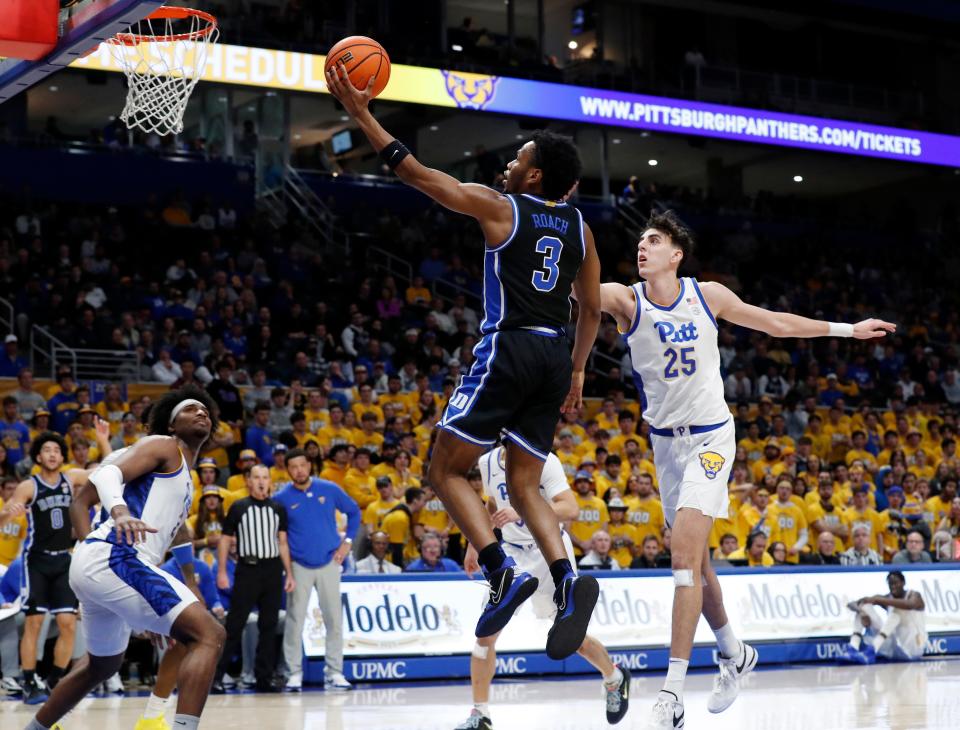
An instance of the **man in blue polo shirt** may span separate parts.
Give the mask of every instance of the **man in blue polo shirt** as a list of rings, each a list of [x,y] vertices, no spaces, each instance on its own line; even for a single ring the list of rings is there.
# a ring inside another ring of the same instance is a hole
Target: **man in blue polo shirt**
[[[286,467],[291,481],[274,496],[274,500],[286,509],[288,517],[288,539],[296,588],[288,599],[283,645],[284,655],[290,673],[286,686],[287,691],[299,691],[302,686],[302,634],[311,588],[316,588],[326,633],[324,680],[325,689],[347,690],[352,687],[343,675],[342,616],[340,584],[341,565],[350,552],[361,518],[359,506],[336,483],[310,476],[310,463],[303,449],[295,448],[287,452]],[[337,529],[336,514],[338,510],[347,516],[346,536],[342,538]]]
[[[274,442],[267,424],[270,416],[270,406],[268,402],[262,401],[256,404],[254,412],[254,421],[246,430],[245,445],[256,452],[260,462],[269,467],[274,465],[273,448]]]
[[[461,567],[454,561],[448,558],[442,557],[443,549],[440,537],[433,533],[428,533],[422,538],[420,546],[421,557],[409,563],[405,568],[405,572],[462,572]]]

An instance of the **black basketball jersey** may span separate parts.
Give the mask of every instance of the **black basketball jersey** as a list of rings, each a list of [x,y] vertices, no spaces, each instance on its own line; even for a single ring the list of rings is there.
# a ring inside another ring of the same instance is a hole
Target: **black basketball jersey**
[[[24,550],[34,552],[59,552],[68,550],[73,547],[72,526],[69,510],[72,503],[72,489],[65,475],[61,474],[58,483],[53,486],[47,484],[37,475],[32,476],[35,486],[35,494],[30,507],[28,523],[28,535]]]
[[[514,208],[514,227],[509,239],[495,248],[487,248],[485,252],[483,293],[484,317],[480,327],[482,334],[515,329],[545,329],[555,333],[567,325],[570,320],[570,297],[572,286],[585,255],[582,214],[570,204],[544,200],[530,195],[507,195]]]

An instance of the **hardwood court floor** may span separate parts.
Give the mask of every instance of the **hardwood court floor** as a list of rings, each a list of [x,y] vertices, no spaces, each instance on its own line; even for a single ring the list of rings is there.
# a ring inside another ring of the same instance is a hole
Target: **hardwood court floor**
[[[737,702],[723,715],[708,714],[705,700],[712,684],[712,673],[691,674],[686,693],[686,729],[751,730],[846,730],[852,728],[906,730],[954,730],[960,727],[960,660],[943,659],[910,664],[885,664],[869,667],[806,666],[763,670],[750,675]],[[452,730],[470,712],[469,687],[461,682],[446,684],[368,685],[340,695],[308,690],[300,695],[237,694],[211,697],[200,728],[240,730]],[[497,681],[491,703],[495,730],[584,730],[606,728],[598,679],[554,680]],[[64,730],[132,730],[145,702],[143,697],[89,698],[63,722]],[[618,727],[643,728],[661,679],[658,675],[645,674],[633,680],[630,712]],[[13,699],[0,702],[0,729],[22,730],[34,712]]]

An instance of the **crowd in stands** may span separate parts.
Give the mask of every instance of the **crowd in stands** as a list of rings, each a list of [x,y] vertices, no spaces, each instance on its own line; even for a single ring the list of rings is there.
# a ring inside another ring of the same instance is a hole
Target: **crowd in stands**
[[[340,486],[359,507],[363,528],[344,570],[373,573],[462,570],[464,540],[425,478],[437,421],[460,376],[471,368],[479,318],[479,238],[455,217],[432,208],[399,217],[392,213],[339,215],[354,230],[365,226],[373,240],[397,240],[395,250],[417,262],[410,282],[316,251],[300,229],[268,230],[221,202],[152,199],[139,210],[55,205],[11,197],[0,203],[0,297],[10,300],[16,315],[0,356],[0,376],[8,386],[0,427],[0,470],[9,488],[30,472],[29,442],[47,428],[66,434],[70,465],[87,466],[143,436],[142,416],[151,398],[134,396],[134,381],[204,387],[216,402],[220,423],[195,470],[196,494],[190,516],[199,561],[211,565],[231,504],[248,495],[250,469],[266,464],[274,491],[289,481],[284,455],[293,448],[305,449],[313,474]],[[704,233],[698,276],[723,280],[753,302],[836,321],[855,321],[870,313],[898,322],[898,334],[886,341],[782,340],[720,324],[722,375],[739,441],[730,489],[730,516],[717,521],[709,543],[715,559],[736,565],[867,564],[960,560],[960,511],[956,409],[960,399],[955,345],[960,315],[952,298],[927,292],[945,273],[899,270],[879,278],[891,255],[881,242],[869,251],[837,247],[837,257],[805,255],[832,237],[831,220],[816,223],[795,207],[777,228],[763,225],[790,204],[770,197],[730,208],[688,191],[650,190],[637,197],[646,205],[678,207]],[[568,527],[582,569],[664,568],[670,566],[670,531],[664,522],[647,424],[642,420],[622,340],[611,322],[602,324],[585,393],[593,398],[582,413],[566,413],[557,425],[555,448],[581,510]],[[60,366],[52,382],[37,386],[25,347],[33,324],[41,324],[69,346],[137,352],[140,365],[111,383],[78,382],[68,367]],[[631,241],[615,230],[600,228],[609,239],[601,242],[607,278],[631,279]],[[0,564],[15,562],[26,528],[11,521],[0,533]],[[454,285],[452,301],[435,294],[437,281]],[[95,433],[98,418],[109,425],[108,444]],[[219,594],[210,607],[228,609],[229,595]],[[956,228],[943,224],[939,241],[956,235]],[[424,249],[437,239],[450,245]]]

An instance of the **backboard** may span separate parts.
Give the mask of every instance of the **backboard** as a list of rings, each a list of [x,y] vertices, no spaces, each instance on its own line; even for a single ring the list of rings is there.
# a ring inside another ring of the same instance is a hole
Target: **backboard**
[[[58,44],[47,56],[38,61],[7,59],[0,63],[0,104],[53,74],[61,70],[96,47],[102,42],[126,30],[134,23],[142,19],[164,4],[162,0],[82,0],[68,9],[61,11]]]

